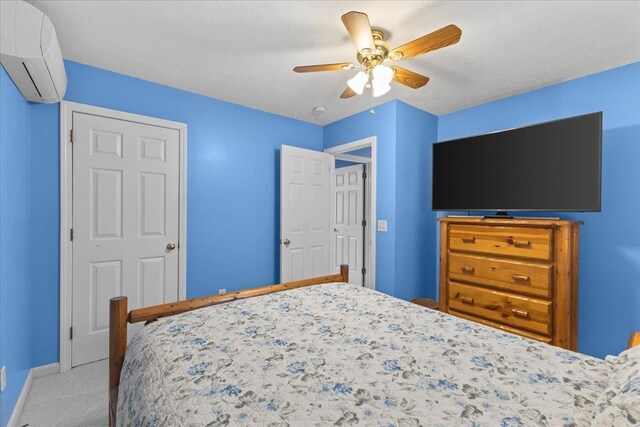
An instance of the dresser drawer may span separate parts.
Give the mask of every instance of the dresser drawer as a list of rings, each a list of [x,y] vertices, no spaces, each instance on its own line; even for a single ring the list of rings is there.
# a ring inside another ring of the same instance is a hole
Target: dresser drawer
[[[456,251],[461,251],[518,257],[545,260],[552,260],[552,229],[548,228],[493,226],[451,224],[449,232],[449,249]]]
[[[545,336],[526,331],[521,329],[515,328],[502,324],[495,322],[471,315],[466,314],[452,310],[449,314],[468,320],[472,321],[511,333],[532,339],[548,344],[552,344],[553,339],[549,336]]]
[[[552,265],[544,264],[539,264],[501,259],[451,252],[449,256],[449,277],[455,281],[471,282],[504,290],[533,295],[540,297],[548,298],[552,297],[553,271]]]
[[[531,331],[540,334],[550,336],[552,331],[551,325],[552,319],[552,303],[504,292],[495,291],[470,285],[466,285],[449,281],[449,295],[448,304],[451,309],[464,313],[473,315],[504,324]]]

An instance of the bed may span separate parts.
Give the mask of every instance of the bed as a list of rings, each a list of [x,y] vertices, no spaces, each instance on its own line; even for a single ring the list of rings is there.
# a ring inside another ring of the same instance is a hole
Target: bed
[[[546,426],[621,425],[640,422],[640,346],[607,361],[568,351],[402,301],[368,289],[347,285],[346,268],[338,275],[253,290],[225,297],[213,297],[128,312],[120,299],[112,300],[112,333],[110,361],[110,423],[120,425],[201,425],[214,426],[237,425],[293,426],[304,425],[343,425],[444,426],[459,425]],[[131,341],[125,351],[127,322],[149,322]]]

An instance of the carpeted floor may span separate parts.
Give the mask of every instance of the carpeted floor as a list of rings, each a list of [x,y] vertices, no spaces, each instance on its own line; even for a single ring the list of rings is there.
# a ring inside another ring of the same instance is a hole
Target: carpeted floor
[[[42,427],[63,427],[108,426],[108,367],[107,360],[101,361],[81,366],[64,373],[40,378],[34,380],[17,426]]]

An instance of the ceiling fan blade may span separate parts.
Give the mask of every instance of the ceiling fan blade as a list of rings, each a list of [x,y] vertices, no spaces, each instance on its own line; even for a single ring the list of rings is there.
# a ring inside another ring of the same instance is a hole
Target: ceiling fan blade
[[[343,92],[340,97],[340,98],[345,99],[352,97],[357,94],[349,87],[347,87]]]
[[[395,66],[391,67],[394,71],[393,80],[414,89],[420,88],[427,84],[430,78],[409,70],[399,67]]]
[[[432,51],[455,44],[460,40],[462,32],[456,25],[449,25],[440,29],[396,48],[389,53],[389,58],[396,61],[405,58],[414,57]]]
[[[342,21],[355,44],[357,51],[361,53],[364,49],[368,49],[371,51],[375,50],[375,46],[369,21],[368,16],[364,13],[352,11],[345,14],[341,17]]]
[[[332,64],[326,64],[303,66],[297,66],[292,70],[299,73],[313,72],[326,71],[333,71],[348,70],[354,68],[354,64],[348,63],[336,63]]]

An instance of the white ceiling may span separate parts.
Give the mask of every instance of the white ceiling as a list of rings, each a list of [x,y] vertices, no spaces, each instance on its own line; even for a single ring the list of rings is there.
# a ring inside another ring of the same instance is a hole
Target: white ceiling
[[[458,25],[463,33],[461,41],[456,45],[400,62],[402,66],[431,77],[425,88],[414,90],[394,83],[388,95],[372,100],[376,105],[395,98],[433,114],[440,115],[578,77],[640,61],[640,2],[636,1],[253,1],[224,2],[187,1],[31,1],[50,17],[56,28],[64,57],[71,60],[262,110],[319,124],[325,124],[369,108],[372,102],[370,95],[343,100],[338,97],[356,70],[307,74],[292,73],[293,66],[355,60],[355,50],[340,19],[343,13],[353,10],[368,13],[373,28],[383,29],[391,46],[397,46],[451,23]],[[311,114],[314,106],[327,106],[327,113],[316,117]]]

